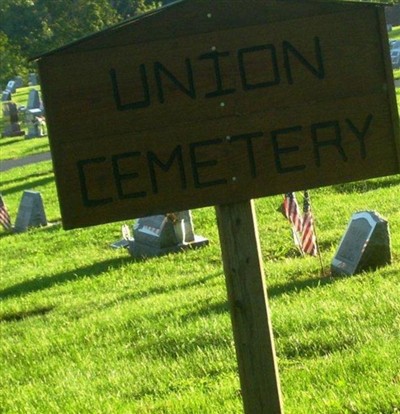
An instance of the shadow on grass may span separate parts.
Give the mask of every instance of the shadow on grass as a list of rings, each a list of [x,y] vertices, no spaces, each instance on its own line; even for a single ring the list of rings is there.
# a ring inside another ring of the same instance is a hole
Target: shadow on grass
[[[43,307],[35,309],[28,310],[15,312],[5,313],[7,314],[0,315],[0,322],[14,322],[22,320],[30,317],[41,316],[42,316],[50,312],[54,309],[54,306],[46,306],[48,307]]]
[[[2,192],[3,196],[6,196],[10,194],[21,192],[21,193],[25,190],[27,190],[41,186],[43,186],[52,182],[54,183],[54,177],[53,175],[49,177],[26,182],[24,184],[15,186],[10,188],[3,191]]]
[[[22,182],[27,183],[31,179],[37,178],[42,176],[46,176],[50,174],[53,174],[53,172],[50,168],[49,170],[42,172],[38,173],[34,173],[17,178],[8,180],[3,180],[1,185],[5,186],[9,184],[15,184],[22,181]],[[8,190],[3,190],[2,193],[6,195],[7,191],[12,192]]]
[[[0,234],[0,239],[7,237],[9,237],[26,233],[34,232],[38,231],[43,232],[53,232],[58,231],[61,227],[62,226],[61,219],[57,219],[51,222],[48,222],[46,226],[28,227],[27,230],[20,232],[16,232],[12,230],[6,230],[1,233]]]
[[[377,189],[392,187],[400,184],[400,175],[393,175],[395,176],[388,177],[384,179],[371,180],[354,182],[350,183],[336,185],[331,188],[338,193],[363,193],[376,190]]]
[[[111,259],[91,265],[52,275],[25,281],[0,291],[0,299],[5,299],[11,297],[21,296],[27,294],[47,289],[53,287],[54,285],[61,284],[86,277],[95,277],[110,270],[110,268],[117,268],[122,266],[129,262],[129,259],[123,258],[114,258],[116,259]]]
[[[87,277],[97,277],[104,273],[108,272],[111,268],[116,269],[130,263],[143,261],[144,259],[137,258],[133,259],[129,257],[111,259],[91,265],[53,275],[25,281],[9,287],[0,292],[0,299],[20,296],[50,288],[57,285]],[[122,295],[117,301],[133,300],[142,298],[153,295],[162,294],[178,289],[186,289],[200,284],[204,284],[208,280],[213,278],[218,274],[211,274],[203,277],[194,279],[177,285],[159,286],[133,294]],[[103,308],[113,305],[114,301],[102,305]]]
[[[6,140],[2,140],[0,147],[3,147],[14,144],[15,143],[20,141],[24,141],[25,138],[9,138]],[[8,137],[3,137],[6,138]]]

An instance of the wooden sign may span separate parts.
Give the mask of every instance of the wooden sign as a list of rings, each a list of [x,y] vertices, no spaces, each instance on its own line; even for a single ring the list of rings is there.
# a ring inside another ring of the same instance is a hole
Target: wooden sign
[[[383,10],[375,5],[296,1],[256,0],[215,1],[201,0],[184,0],[38,58],[64,228],[71,228],[210,205],[215,205],[235,343],[245,414],[282,414],[283,410],[258,234],[252,198],[399,172],[400,147],[398,118]]]
[[[399,129],[385,25],[381,10],[373,5],[257,0],[248,5],[244,0],[230,2],[228,15],[222,2],[193,1],[182,1],[39,58],[40,75],[64,227],[71,228],[204,206],[227,203],[291,191],[399,173]]]

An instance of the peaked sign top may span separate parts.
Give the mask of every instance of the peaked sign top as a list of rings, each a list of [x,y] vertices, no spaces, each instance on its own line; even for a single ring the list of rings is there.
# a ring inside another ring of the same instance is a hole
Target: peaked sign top
[[[291,191],[394,174],[400,172],[399,125],[383,8],[371,4],[359,3],[247,0],[224,1],[202,0],[183,0],[109,29],[42,56],[38,60],[57,185],[64,227],[72,228],[205,206],[229,203]]]

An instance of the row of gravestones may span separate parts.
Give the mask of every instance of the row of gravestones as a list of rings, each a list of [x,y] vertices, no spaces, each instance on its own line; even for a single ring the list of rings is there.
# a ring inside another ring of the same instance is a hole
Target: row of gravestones
[[[351,275],[370,269],[381,267],[391,263],[391,251],[389,226],[388,222],[375,212],[356,212],[352,217],[331,264],[331,274],[336,275]],[[194,234],[193,223],[190,210],[176,213],[152,216],[138,219],[133,227],[133,238],[130,234],[129,228],[124,224],[122,231],[123,237],[114,247],[127,247],[131,255],[135,257],[145,257],[158,256],[188,248],[200,247],[208,244],[208,240],[203,237]]]
[[[44,108],[39,91],[35,89],[31,89],[28,96],[28,101],[26,107],[22,107],[18,109],[15,103],[10,101],[6,102],[3,102],[2,106],[4,123],[4,128],[1,135],[3,137],[13,137],[26,135],[24,136],[27,138],[41,137],[47,135],[44,113]],[[21,130],[19,115],[21,112],[25,114],[25,122],[27,126],[27,134]]]
[[[331,271],[333,275],[351,275],[370,269],[381,267],[391,263],[391,249],[389,223],[375,212],[366,211],[353,214],[331,264]],[[138,219],[133,226],[133,238],[127,225],[122,225],[122,240],[112,244],[112,248],[126,247],[131,255],[135,257],[152,257],[180,251],[190,248],[196,248],[208,245],[209,241],[202,236],[195,235],[192,217],[190,210],[146,217]],[[24,232],[30,227],[48,226],[42,198],[40,192],[25,190],[19,206],[16,222],[13,231],[18,232]],[[2,198],[0,203],[4,205]]]
[[[16,76],[13,80],[10,80],[7,84],[5,89],[2,93],[2,98],[0,99],[4,102],[5,101],[10,101],[12,98],[12,94],[16,92],[16,89],[21,87],[25,85],[24,84],[23,80],[20,76]],[[36,73],[30,73],[29,76],[28,81],[28,85],[31,86],[35,86],[39,84],[38,79],[38,77]]]

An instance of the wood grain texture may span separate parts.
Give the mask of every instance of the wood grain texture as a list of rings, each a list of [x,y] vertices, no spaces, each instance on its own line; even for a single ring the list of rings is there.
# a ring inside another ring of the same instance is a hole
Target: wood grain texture
[[[246,202],[217,206],[216,210],[228,296],[230,306],[233,330],[245,413],[252,414],[278,414],[283,413],[279,380],[268,301],[265,284],[254,205],[251,200]]]
[[[226,16],[222,16],[219,2],[186,2],[117,28],[115,32],[124,31],[131,42],[123,42],[119,35],[111,42],[99,36],[43,58],[39,62],[50,141],[63,219],[64,228],[81,227],[165,212],[227,203],[303,189],[399,173],[399,128],[387,47],[383,49],[382,19],[375,6],[265,1],[254,1],[254,10],[243,0],[238,0]],[[143,31],[164,18],[167,28],[174,22],[174,32],[165,31],[161,37],[140,37]],[[188,33],[188,20],[195,22],[194,10],[199,20],[199,26],[192,24]],[[222,19],[220,27],[208,21]],[[253,14],[257,9],[262,20]]]

